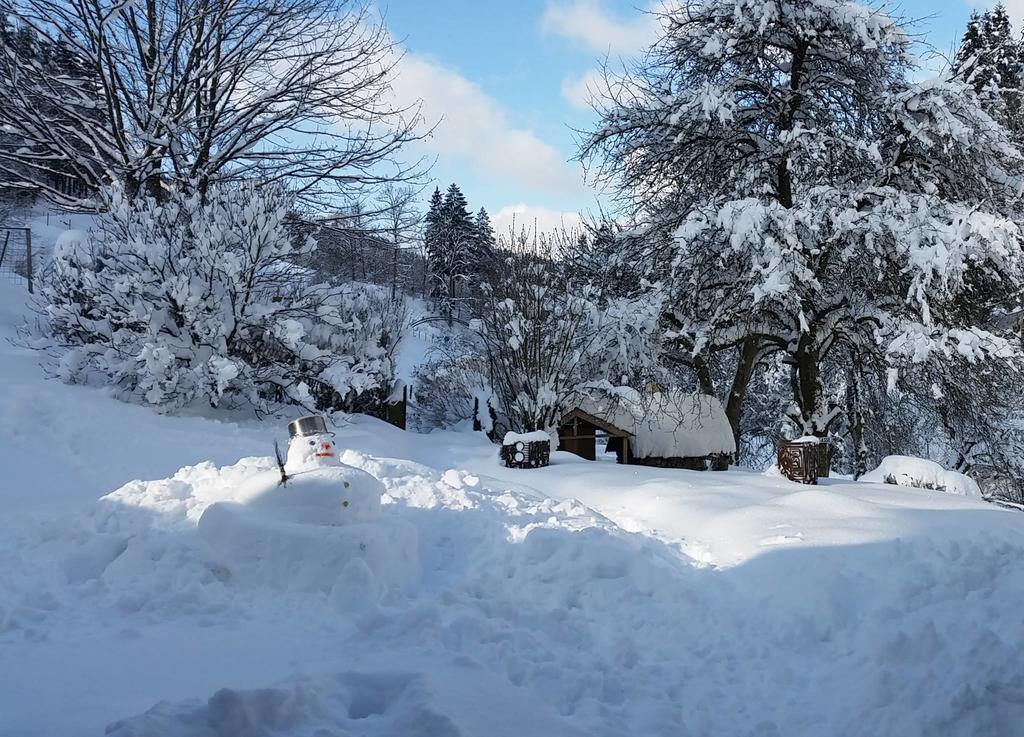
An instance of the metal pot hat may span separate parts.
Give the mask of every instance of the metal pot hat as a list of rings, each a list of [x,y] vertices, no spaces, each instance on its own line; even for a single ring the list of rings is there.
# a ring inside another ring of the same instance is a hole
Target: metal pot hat
[[[293,438],[299,436],[307,436],[321,434],[329,434],[324,418],[321,416],[313,415],[296,419],[288,424],[289,438]]]

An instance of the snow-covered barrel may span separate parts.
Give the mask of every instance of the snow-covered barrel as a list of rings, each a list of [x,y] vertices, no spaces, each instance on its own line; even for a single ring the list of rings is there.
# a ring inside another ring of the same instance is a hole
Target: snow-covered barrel
[[[501,458],[505,466],[509,468],[537,468],[549,465],[550,459],[551,437],[547,432],[541,431],[526,433],[516,433],[510,431],[504,436],[501,451]]]

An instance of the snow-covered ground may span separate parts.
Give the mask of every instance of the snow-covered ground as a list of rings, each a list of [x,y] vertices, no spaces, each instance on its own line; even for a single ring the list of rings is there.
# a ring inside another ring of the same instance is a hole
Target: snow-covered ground
[[[474,433],[409,434],[363,417],[337,428],[344,461],[377,477],[387,490],[382,515],[412,523],[418,535],[419,574],[413,583],[390,590],[363,569],[347,568],[330,582],[307,573],[319,560],[290,557],[270,576],[258,575],[275,562],[254,559],[246,577],[226,573],[196,532],[204,508],[231,497],[247,474],[271,468],[272,439],[285,437],[284,420],[166,417],[112,400],[101,390],[63,385],[42,376],[34,354],[3,339],[0,343],[0,509],[0,736],[125,736],[474,735],[758,735],[1017,735],[1024,725],[1024,515],[940,492],[877,484],[832,482],[813,488],[749,472],[705,473],[587,462],[559,452],[547,469],[515,471],[499,468],[494,447]],[[20,291],[0,286],[0,338],[9,338],[22,312]]]
[[[27,208],[15,210],[5,225],[11,227],[28,227],[32,233],[33,249],[36,257],[44,259],[49,257],[58,238],[70,231],[84,232],[92,228],[96,215],[88,213],[74,213],[60,210],[41,202]]]

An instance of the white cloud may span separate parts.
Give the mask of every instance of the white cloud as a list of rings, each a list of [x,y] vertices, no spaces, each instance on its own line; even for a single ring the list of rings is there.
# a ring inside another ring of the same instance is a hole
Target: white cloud
[[[422,112],[429,123],[440,121],[433,133],[422,145],[430,152],[439,156],[461,158],[481,176],[495,179],[510,180],[528,188],[558,195],[578,195],[585,192],[582,171],[578,164],[569,164],[562,153],[528,129],[514,125],[502,105],[472,81],[432,60],[415,54],[407,54],[402,60],[394,88],[400,101],[408,105],[422,99]]]
[[[669,0],[657,0],[649,5],[650,12],[639,13],[631,18],[621,18],[613,16],[596,0],[572,0],[568,2],[550,0],[542,20],[542,28],[545,32],[554,33],[582,44],[591,50],[614,57],[630,57],[648,48],[658,37],[659,18],[652,12],[663,12],[669,5]],[[601,69],[591,68],[579,76],[570,76],[563,79],[561,87],[563,98],[576,108],[587,109],[594,94],[604,89]]]
[[[581,109],[589,109],[591,100],[595,95],[599,95],[602,89],[603,75],[599,69],[590,69],[579,77],[571,76],[563,79],[561,88],[563,97],[574,107]]]
[[[604,8],[598,0],[549,1],[540,24],[544,32],[557,34],[581,44],[593,51],[615,55],[627,55],[640,51],[649,45],[655,36],[657,27],[656,18],[647,12],[630,18],[615,17]]]
[[[581,216],[574,212],[563,212],[540,206],[533,206],[523,203],[505,206],[491,217],[492,227],[497,235],[507,235],[511,232],[518,233],[525,228],[531,234],[536,232],[545,233],[562,229],[571,230],[580,226],[582,222]]]

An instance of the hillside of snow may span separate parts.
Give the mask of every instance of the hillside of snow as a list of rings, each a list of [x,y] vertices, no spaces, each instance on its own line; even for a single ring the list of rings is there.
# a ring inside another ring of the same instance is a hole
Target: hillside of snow
[[[285,438],[287,418],[169,417],[112,400],[103,390],[61,384],[43,376],[37,354],[9,341],[24,313],[24,292],[0,285],[0,461],[4,520],[0,528],[0,730],[2,737],[316,735],[468,737],[474,735],[717,735],[770,737],[838,735],[1015,735],[1024,723],[1024,516],[976,500],[922,489],[833,481],[814,488],[743,470],[718,473],[620,466],[555,452],[550,468],[518,471],[500,468],[493,445],[474,433],[411,434],[364,417],[340,420],[335,438],[344,462],[376,476],[386,489],[382,515],[416,527],[418,571],[414,581],[392,586],[356,564],[322,576],[322,560],[265,532],[263,553],[227,568],[196,531],[199,518],[211,504],[235,498],[239,485],[253,473],[272,468],[272,440]]]

